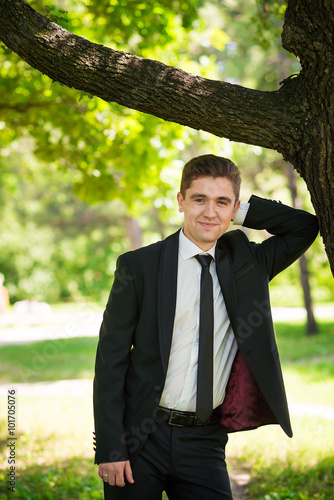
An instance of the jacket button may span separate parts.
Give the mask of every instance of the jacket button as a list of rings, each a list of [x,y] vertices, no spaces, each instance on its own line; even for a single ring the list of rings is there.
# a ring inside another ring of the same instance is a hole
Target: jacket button
[[[161,386],[157,385],[154,387],[154,391],[156,392],[160,392],[161,390]]]

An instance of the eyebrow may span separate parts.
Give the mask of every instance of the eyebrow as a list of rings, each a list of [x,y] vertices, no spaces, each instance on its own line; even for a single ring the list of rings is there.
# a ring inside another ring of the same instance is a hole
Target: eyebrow
[[[191,199],[198,198],[208,198],[207,195],[199,193],[195,193],[190,196]],[[216,199],[219,201],[225,201],[230,203],[233,201],[227,196],[221,196]]]

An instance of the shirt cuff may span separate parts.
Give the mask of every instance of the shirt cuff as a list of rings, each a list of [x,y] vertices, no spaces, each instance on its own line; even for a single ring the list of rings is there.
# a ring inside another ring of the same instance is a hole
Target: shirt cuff
[[[233,222],[234,225],[241,225],[243,224],[247,214],[250,204],[251,203],[241,202],[240,205],[239,209],[237,211],[234,219]]]

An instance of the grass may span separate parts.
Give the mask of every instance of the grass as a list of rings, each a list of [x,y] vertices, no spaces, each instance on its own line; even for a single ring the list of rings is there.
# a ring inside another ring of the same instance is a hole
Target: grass
[[[290,403],[296,402],[310,404],[334,406],[334,323],[329,321],[319,323],[319,334],[311,337],[305,337],[304,328],[303,323],[278,323],[276,326],[279,350],[288,398]]]
[[[248,496],[252,500],[285,500],[289,499],[304,500],[334,500],[334,421],[326,418],[292,415],[293,439],[289,439],[278,426],[268,426],[249,432],[230,435],[230,441],[227,450],[228,454],[227,461],[232,469],[245,468],[251,471],[251,479]],[[334,321],[320,322],[320,335],[305,337],[303,322],[277,323],[276,328],[278,343],[289,403],[293,408],[293,403],[300,403],[312,405],[324,405],[334,407]]]
[[[84,500],[99,499],[103,498],[103,496],[100,479],[96,476],[96,472],[91,467],[90,461],[81,457],[73,457],[73,458],[48,467],[39,467],[36,474],[36,465],[32,466],[26,467],[24,471],[24,477],[17,480],[15,493],[13,493],[13,497],[21,499],[33,500],[76,499]],[[7,498],[4,487],[0,487],[0,499],[3,500]],[[5,481],[5,478],[0,474],[0,481]]]
[[[97,476],[97,469],[93,462],[92,434],[93,424],[91,396],[91,384],[97,339],[93,338],[64,339],[62,344],[52,340],[35,343],[0,347],[0,380],[5,386],[0,396],[6,406],[6,390],[22,382],[41,382],[72,379],[73,384],[69,390],[53,391],[52,386],[38,386],[39,393],[31,385],[24,391],[21,385],[17,386],[17,406],[16,491],[12,498],[29,500],[52,499],[70,500],[103,498],[101,481]],[[251,477],[249,492],[250,500],[284,500],[288,499],[305,500],[334,500],[334,421],[326,418],[291,415],[295,438],[289,439],[278,426],[267,426],[254,431],[232,434],[227,449],[227,462],[231,471],[242,469],[250,471]],[[317,337],[306,338],[301,323],[278,323],[276,329],[286,383],[289,402],[334,406],[334,381],[333,364],[334,342],[334,321],[321,323],[321,332]],[[7,420],[2,418],[0,422],[1,441],[0,500],[8,498],[6,475],[8,471]],[[87,381],[74,382],[79,379],[91,379]]]
[[[319,323],[319,334],[307,337],[305,335],[305,328],[303,322],[276,323],[275,328],[277,335],[280,354],[282,360],[286,363],[292,363],[300,361],[304,364],[311,360],[318,358],[322,361],[331,360],[334,358],[334,322],[333,321],[323,321]],[[332,373],[334,376],[334,368]],[[333,313],[334,315],[334,306]]]
[[[4,383],[8,382],[8,374],[10,374],[10,382],[13,383],[49,381],[53,381],[69,379],[79,379],[92,378],[94,366],[97,343],[97,338],[91,337],[82,337],[78,338],[72,338],[56,339],[25,344],[8,345],[0,348],[0,383]]]
[[[334,429],[333,420],[303,416],[292,416],[292,424],[294,432],[293,439],[288,438],[278,426],[268,426],[249,432],[231,435],[227,451],[227,462],[232,470],[240,468],[249,468],[251,475],[251,480],[249,489],[250,499],[265,500],[292,498],[307,500],[319,499],[324,500],[333,500],[334,482],[334,453],[332,446],[334,439]]]
[[[46,391],[39,395],[20,395],[20,388],[17,394],[17,415],[18,429],[16,449],[16,491],[13,498],[31,500],[58,499],[85,499],[103,498],[101,482],[97,475],[96,467],[93,463],[93,449],[92,438],[93,422],[91,404],[91,384],[83,390],[73,391],[72,394],[59,392],[48,396]],[[1,451],[3,456],[2,465],[7,466],[0,471],[0,500],[6,499],[7,495],[6,475],[8,471],[7,458],[7,439],[3,439],[1,443]],[[6,420],[1,420],[1,436],[7,436]]]

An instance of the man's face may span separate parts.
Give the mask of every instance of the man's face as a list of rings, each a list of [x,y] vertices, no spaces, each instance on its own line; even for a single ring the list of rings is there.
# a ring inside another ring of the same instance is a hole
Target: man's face
[[[231,220],[233,220],[236,213],[240,205],[240,201],[236,202],[232,182],[228,179],[224,177],[217,177],[215,178],[206,176],[195,179],[185,193],[185,197],[178,193],[177,198],[179,206],[179,211],[184,213],[184,235],[204,251],[208,250],[213,246],[217,239],[223,235],[228,228]]]

